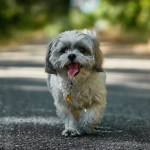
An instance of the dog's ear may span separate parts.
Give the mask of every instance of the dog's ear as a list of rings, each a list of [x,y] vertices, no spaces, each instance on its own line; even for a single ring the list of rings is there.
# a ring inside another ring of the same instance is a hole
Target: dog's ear
[[[55,44],[54,40],[52,40],[49,44],[47,49],[45,63],[45,72],[47,72],[49,74],[57,74],[55,69],[53,65],[52,64],[49,59],[51,55],[52,50]]]
[[[93,69],[98,72],[103,72],[102,63],[103,65],[103,55],[101,49],[100,51],[100,46],[97,40],[95,42],[94,54],[95,62],[95,67],[94,65]]]
[[[99,47],[100,47],[99,41],[101,40],[97,37],[95,30],[94,32],[94,30],[92,31],[85,29],[82,31],[85,35],[86,34],[92,38],[94,45],[93,50],[94,48],[94,52],[95,64],[93,68],[93,70],[97,71],[98,72],[103,72],[102,66],[103,60],[103,56],[102,52]]]

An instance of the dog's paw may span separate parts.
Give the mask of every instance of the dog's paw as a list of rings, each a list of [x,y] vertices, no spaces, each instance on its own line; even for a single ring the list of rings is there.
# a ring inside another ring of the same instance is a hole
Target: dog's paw
[[[80,136],[81,135],[80,131],[79,131],[76,129],[65,129],[62,133],[63,136],[72,136],[72,137],[76,136]]]

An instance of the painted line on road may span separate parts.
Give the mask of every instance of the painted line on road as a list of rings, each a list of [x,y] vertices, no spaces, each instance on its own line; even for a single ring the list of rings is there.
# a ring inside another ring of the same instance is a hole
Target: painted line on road
[[[59,118],[55,117],[46,117],[48,118],[42,117],[0,117],[0,124],[4,125],[15,124],[31,123],[35,124],[39,124],[44,125],[44,124],[51,125],[55,125],[60,123],[60,122]]]
[[[0,87],[3,87],[4,90],[10,90],[14,89],[12,90],[26,91],[48,91],[48,86],[47,88],[46,83],[45,81],[45,86],[41,86],[29,85],[14,85],[16,84],[10,85],[6,85],[0,84]]]

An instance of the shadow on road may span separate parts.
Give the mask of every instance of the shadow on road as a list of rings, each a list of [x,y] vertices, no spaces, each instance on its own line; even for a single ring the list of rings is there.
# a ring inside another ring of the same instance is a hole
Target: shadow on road
[[[97,147],[102,149],[107,147],[109,149],[115,149],[116,147],[124,149],[147,149],[150,145],[150,92],[149,94],[150,86],[150,78],[149,76],[150,70],[126,69],[106,68],[107,78],[107,87],[108,91],[107,102],[107,107],[101,124],[99,133],[95,135],[87,135],[80,137],[68,138],[60,137],[63,127],[56,116],[52,97],[49,92],[46,83],[46,75],[44,72],[44,62],[37,60],[44,56],[43,51],[42,54],[38,59],[21,60],[21,57],[17,60],[0,60],[0,136],[0,149],[8,149],[10,148],[15,149],[19,148],[26,149],[46,149],[50,148],[67,149],[78,148],[82,149]]]

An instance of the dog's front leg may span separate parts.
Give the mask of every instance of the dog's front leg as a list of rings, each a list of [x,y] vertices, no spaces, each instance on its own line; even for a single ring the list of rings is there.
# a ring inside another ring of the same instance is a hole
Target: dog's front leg
[[[61,119],[65,126],[65,128],[63,132],[62,131],[62,135],[67,136],[77,136],[81,134],[79,128],[78,129],[78,124],[76,119],[72,112],[71,108],[69,108],[66,104],[62,103],[57,103],[57,104],[55,103],[57,109],[57,113],[58,115]]]
[[[95,128],[100,122],[102,118],[105,107],[104,103],[103,105],[97,104],[99,105],[94,105],[86,109],[84,109],[81,113],[79,124],[81,129],[82,129],[82,131],[88,134],[90,134],[95,132]]]
[[[62,133],[62,135],[69,136],[77,136],[81,134],[81,133],[78,127],[77,121],[74,117],[71,111],[68,111],[65,116],[64,121],[65,129]]]

